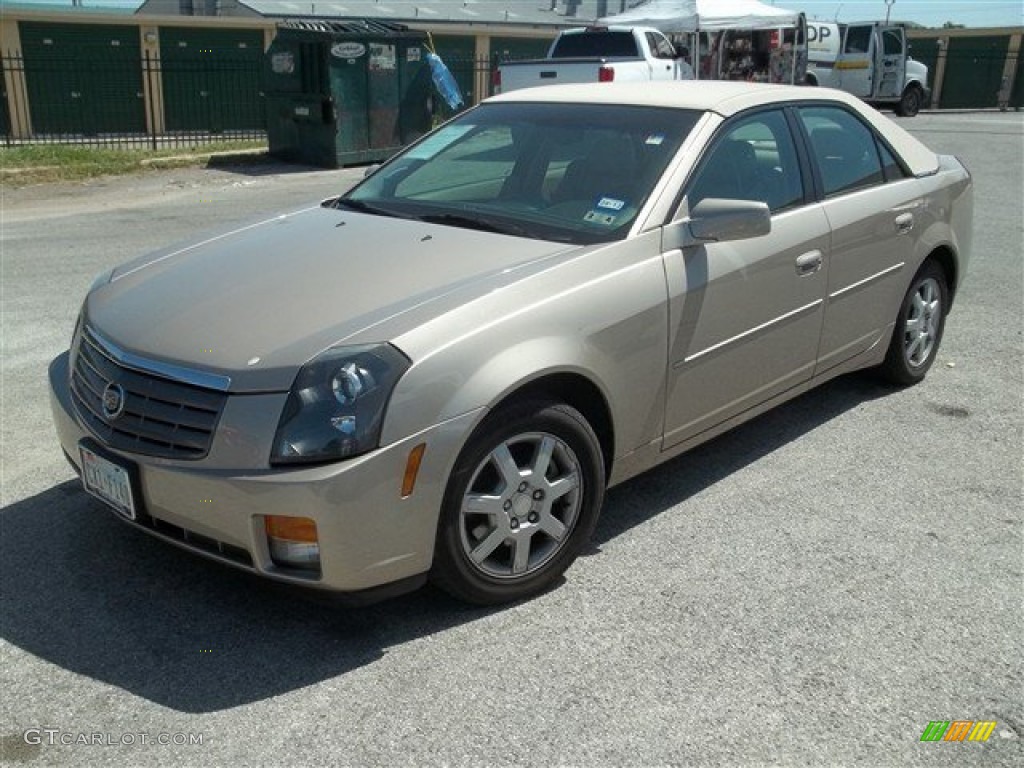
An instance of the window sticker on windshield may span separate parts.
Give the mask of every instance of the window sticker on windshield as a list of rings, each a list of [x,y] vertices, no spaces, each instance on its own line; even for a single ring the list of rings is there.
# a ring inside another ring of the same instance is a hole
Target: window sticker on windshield
[[[644,144],[650,145],[657,146],[662,144],[665,138],[664,134],[652,134],[647,137]]]
[[[594,223],[602,224],[608,226],[613,226],[617,217],[613,214],[606,213],[596,210],[589,210],[584,216],[584,221]]]
[[[432,158],[464,135],[474,129],[476,125],[466,124],[461,124],[444,127],[423,141],[404,156],[409,159],[427,160]]]
[[[595,207],[600,210],[609,211],[620,211],[625,207],[626,201],[614,198],[601,196],[597,201]]]
[[[595,202],[592,209],[587,212],[584,216],[584,220],[588,222],[601,224],[607,226],[613,226],[627,204],[625,200],[620,199],[607,196],[600,196]]]

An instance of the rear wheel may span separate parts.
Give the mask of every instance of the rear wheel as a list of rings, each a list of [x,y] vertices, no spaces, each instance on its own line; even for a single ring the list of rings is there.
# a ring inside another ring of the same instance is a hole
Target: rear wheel
[[[906,117],[912,117],[918,114],[923,102],[923,93],[920,87],[912,84],[905,89],[896,110],[897,114]]]
[[[915,384],[922,380],[934,361],[943,335],[945,319],[948,308],[948,293],[945,274],[936,262],[929,260],[923,264],[912,282],[902,303],[885,360],[880,369],[883,377],[893,383],[905,386]]]
[[[605,479],[599,441],[581,413],[564,404],[533,401],[496,411],[481,424],[461,453],[447,486],[437,537],[432,578],[437,585],[459,599],[478,604],[495,604],[527,598],[549,587],[569,567],[591,535],[602,504]]]

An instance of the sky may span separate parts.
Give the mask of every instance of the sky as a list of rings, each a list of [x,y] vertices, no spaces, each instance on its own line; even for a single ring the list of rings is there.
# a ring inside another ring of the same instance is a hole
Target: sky
[[[893,0],[890,10],[892,20],[911,21],[932,27],[939,27],[948,21],[973,27],[1024,26],[1024,0]],[[806,13],[808,17],[823,20],[854,21],[884,19],[886,15],[886,0],[761,0],[781,7]],[[92,9],[107,8],[133,9],[141,4],[140,0],[82,0],[85,6]],[[36,5],[71,7],[71,0],[11,0],[17,6]],[[542,0],[494,0],[511,6],[517,3],[528,3],[539,6]],[[425,5],[431,0],[424,0]]]
[[[1024,0],[895,0],[889,9],[892,20],[911,21],[931,27],[940,27],[948,21],[973,27],[1008,26],[1024,26]],[[838,21],[884,20],[886,13],[886,3],[882,0],[861,0],[844,2],[840,0],[775,0],[774,4],[788,9],[802,11],[810,18],[836,20],[838,13]]]

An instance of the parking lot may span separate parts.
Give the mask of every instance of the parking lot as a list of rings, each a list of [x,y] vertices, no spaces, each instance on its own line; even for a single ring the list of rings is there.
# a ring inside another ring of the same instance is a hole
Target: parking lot
[[[954,307],[936,365],[921,386],[895,392],[860,374],[835,381],[610,492],[592,546],[555,590],[526,603],[498,610],[468,609],[429,589],[360,610],[304,600],[168,546],[123,525],[84,493],[60,452],[50,420],[45,366],[67,347],[81,299],[95,274],[128,258],[206,231],[316,201],[360,178],[361,169],[331,172],[258,165],[235,169],[162,171],[141,177],[2,190],[2,508],[0,512],[0,756],[4,765],[454,765],[612,766],[694,765],[1021,765],[1024,761],[1024,467],[1024,116],[1014,113],[922,115],[900,123],[937,151],[959,155],[975,177],[975,241],[970,273]],[[923,730],[933,720],[997,721],[987,743],[920,743]]]

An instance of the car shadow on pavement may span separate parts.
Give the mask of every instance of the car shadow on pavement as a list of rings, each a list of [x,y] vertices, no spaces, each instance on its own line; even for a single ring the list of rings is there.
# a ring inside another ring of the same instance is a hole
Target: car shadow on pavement
[[[631,480],[610,490],[606,496],[604,508],[593,537],[596,547],[695,495],[741,469],[858,405],[894,393],[892,387],[882,384],[869,371],[840,377],[774,409]]]
[[[69,671],[97,679],[174,710],[192,713],[217,711],[276,696],[344,674],[379,660],[389,648],[483,618],[499,609],[468,608],[429,588],[380,604],[354,609],[300,598],[252,576],[181,551],[123,524],[82,491],[77,481],[69,481],[0,510],[0,586],[3,598],[0,636],[26,652]],[[844,377],[610,492],[594,540],[597,547],[851,408],[889,391],[861,377]]]

